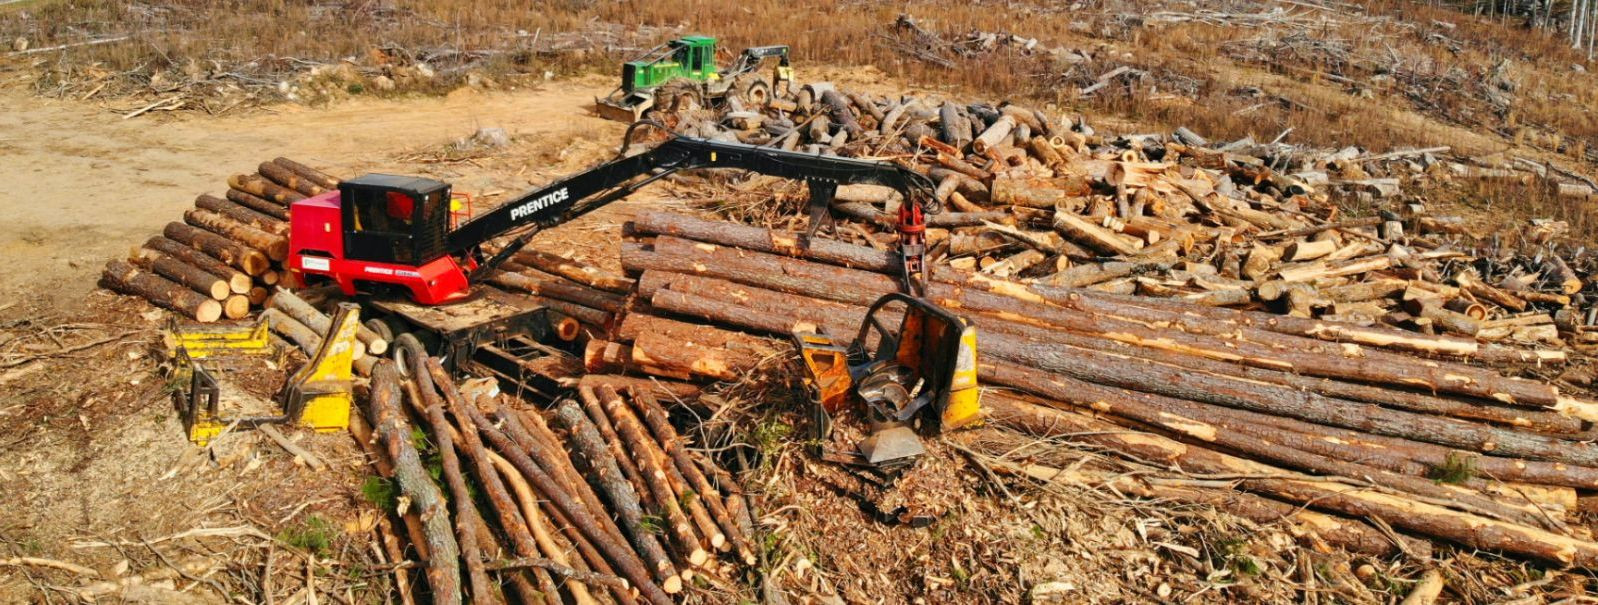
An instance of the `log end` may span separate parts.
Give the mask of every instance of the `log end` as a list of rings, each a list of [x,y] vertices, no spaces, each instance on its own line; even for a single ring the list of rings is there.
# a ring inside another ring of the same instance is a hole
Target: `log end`
[[[220,312],[225,315],[228,319],[239,319],[245,317],[249,314],[250,306],[250,299],[244,295],[232,295],[226,297],[220,304]]]
[[[681,578],[677,576],[673,576],[666,579],[660,584],[663,591],[669,594],[676,594],[682,591],[683,586],[683,582]]]
[[[194,319],[199,322],[206,323],[214,322],[221,318],[223,311],[223,304],[215,300],[206,300],[198,305],[194,312]]]
[[[248,294],[253,286],[253,280],[247,275],[240,273],[235,273],[228,278],[228,286],[231,292],[235,294]]]

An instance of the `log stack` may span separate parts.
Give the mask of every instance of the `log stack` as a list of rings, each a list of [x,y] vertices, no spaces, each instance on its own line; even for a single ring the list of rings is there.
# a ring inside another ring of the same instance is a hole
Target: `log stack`
[[[1248,140],[1212,143],[1184,128],[1173,133],[1115,136],[1098,133],[1081,118],[1052,119],[1037,111],[1012,104],[962,103],[925,97],[884,98],[819,83],[803,87],[796,104],[773,103],[757,113],[749,108],[719,116],[701,111],[665,116],[678,132],[817,153],[892,159],[931,178],[942,213],[929,216],[930,260],[990,275],[1104,292],[1180,299],[1208,306],[1221,306],[1497,342],[1598,345],[1587,272],[1597,267],[1598,255],[1566,237],[1569,226],[1548,219],[1480,235],[1461,217],[1434,214],[1425,204],[1422,188],[1473,174],[1458,161],[1440,159],[1447,147],[1369,155],[1356,149],[1314,150]],[[833,208],[844,221],[838,235],[877,248],[891,248],[898,195],[877,186],[841,187]],[[1350,199],[1372,209],[1369,216],[1345,216],[1341,210]],[[764,226],[793,226],[762,213],[748,217]],[[752,187],[744,195],[769,197],[774,189]],[[1477,165],[1516,164],[1505,159],[1481,158]],[[723,208],[764,207],[770,202],[719,205]],[[706,196],[724,200],[726,191],[714,190]]]
[[[1598,406],[1587,394],[1539,380],[1505,376],[1488,366],[1514,361],[1556,366],[1567,361],[1563,350],[1489,343],[1473,339],[1203,305],[1178,299],[1139,297],[938,267],[926,295],[978,325],[982,379],[993,388],[987,407],[997,422],[1040,434],[1092,434],[1085,441],[1123,456],[1196,473],[1242,477],[1235,491],[1207,486],[1139,490],[1151,496],[1197,502],[1244,501],[1262,519],[1306,507],[1298,526],[1322,528],[1311,539],[1367,553],[1421,552],[1433,540],[1575,566],[1598,567],[1598,542],[1573,521],[1589,490],[1598,489],[1598,449],[1589,441]],[[785,338],[797,323],[819,324],[836,333],[852,333],[875,297],[898,288],[891,257],[874,248],[834,242],[799,248],[795,234],[662,212],[644,212],[631,225],[640,240],[622,245],[622,264],[638,280],[634,308],[611,334],[616,342],[639,337],[639,326],[726,345],[691,357],[728,364],[722,375],[742,376],[760,362],[739,350],[757,335]],[[611,355],[609,343],[588,357],[604,369],[683,379],[683,370],[638,363],[638,355]],[[687,379],[724,380],[715,373],[690,370]]]
[[[410,508],[391,512],[407,527],[410,554],[396,531],[384,535],[391,559],[419,559],[432,602],[599,602],[671,604],[692,579],[723,585],[758,562],[751,508],[735,481],[710,458],[693,450],[649,392],[584,387],[546,410],[525,407],[498,393],[490,381],[474,380],[458,385],[436,358],[420,358],[403,372],[387,359],[374,365],[366,422],[359,422],[356,433],[379,471],[410,499]],[[439,461],[441,481],[416,470],[419,455]],[[409,570],[395,568],[397,584],[405,587]],[[425,442],[410,437],[417,429],[427,435]]]
[[[111,260],[101,279],[103,287],[136,296],[200,322],[244,318],[267,301],[271,288],[285,276],[282,264],[288,253],[289,204],[337,188],[338,179],[285,157],[259,164],[257,174],[231,177],[225,199],[210,195],[197,196],[194,207],[130,253],[128,260]],[[139,270],[134,283],[127,265]]]

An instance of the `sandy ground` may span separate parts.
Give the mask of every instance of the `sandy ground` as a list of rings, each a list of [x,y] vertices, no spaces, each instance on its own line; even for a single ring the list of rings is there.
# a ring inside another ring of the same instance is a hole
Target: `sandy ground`
[[[228,175],[253,172],[257,163],[279,155],[342,172],[395,170],[388,162],[403,150],[433,145],[468,136],[481,127],[502,127],[514,136],[560,141],[591,138],[617,141],[620,127],[590,115],[584,108],[605,84],[586,79],[548,83],[535,89],[485,93],[466,88],[445,97],[386,100],[361,97],[326,108],[280,106],[237,117],[212,118],[202,114],[148,115],[128,120],[105,106],[38,98],[21,89],[0,90],[0,168],[7,219],[0,222],[0,253],[9,261],[0,274],[0,289],[14,294],[48,284],[39,294],[61,299],[80,296],[91,289],[103,261],[157,233],[166,222],[177,220],[199,192],[222,193]]]

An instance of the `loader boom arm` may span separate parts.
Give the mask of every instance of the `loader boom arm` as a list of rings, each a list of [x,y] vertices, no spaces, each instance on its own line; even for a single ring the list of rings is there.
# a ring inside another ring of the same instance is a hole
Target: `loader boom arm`
[[[651,149],[634,155],[625,155],[594,168],[521,195],[494,210],[470,220],[448,234],[447,247],[454,252],[467,252],[509,231],[532,224],[542,229],[569,221],[676,171],[697,168],[736,168],[779,177],[806,181],[811,187],[813,202],[821,194],[828,203],[838,184],[872,184],[886,186],[899,191],[909,205],[921,205],[932,199],[933,185],[927,177],[894,164],[684,137],[673,137]],[[524,245],[529,234],[522,237],[478,270],[487,271]]]

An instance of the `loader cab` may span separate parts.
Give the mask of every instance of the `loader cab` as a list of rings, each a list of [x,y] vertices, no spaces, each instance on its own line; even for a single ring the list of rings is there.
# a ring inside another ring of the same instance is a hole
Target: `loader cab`
[[[341,217],[344,228],[344,259],[417,266],[430,262],[446,254],[445,242],[449,224],[450,185],[439,181],[417,177],[376,174],[371,174],[340,182]]]
[[[695,80],[704,81],[714,80],[719,77],[715,63],[715,52],[716,40],[710,37],[702,36],[688,36],[672,42],[676,46],[675,55],[677,61],[685,72],[685,76]]]

